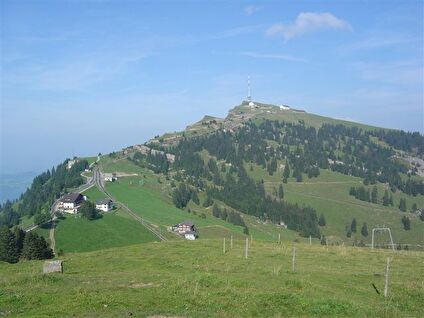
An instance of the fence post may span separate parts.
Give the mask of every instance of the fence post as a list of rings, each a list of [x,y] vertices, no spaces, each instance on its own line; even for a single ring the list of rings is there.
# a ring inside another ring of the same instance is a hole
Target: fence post
[[[248,257],[248,238],[246,237],[245,252],[245,259],[249,258]]]
[[[226,245],[225,247],[226,243],[226,240],[224,236],[223,243],[223,254],[227,253],[226,252]]]
[[[309,237],[309,244],[311,245],[312,244],[311,235]]]
[[[297,248],[293,247],[293,251],[292,262],[292,271],[295,272],[295,265],[296,253],[296,249]]]
[[[385,277],[384,295],[384,297],[387,297],[388,293],[389,276],[390,264],[390,258],[387,258],[386,264]]]
[[[233,237],[231,234],[230,243],[230,248],[233,249]]]

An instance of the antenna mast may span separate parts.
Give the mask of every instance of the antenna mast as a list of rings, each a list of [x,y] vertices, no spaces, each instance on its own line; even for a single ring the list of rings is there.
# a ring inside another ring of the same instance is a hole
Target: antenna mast
[[[248,88],[247,101],[250,102],[251,102],[251,90],[250,79],[250,75],[248,75],[247,82]]]

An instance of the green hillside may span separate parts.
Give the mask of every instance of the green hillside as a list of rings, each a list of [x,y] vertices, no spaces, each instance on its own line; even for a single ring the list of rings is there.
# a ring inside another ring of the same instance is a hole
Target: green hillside
[[[180,316],[189,317],[249,317],[253,316],[270,317],[290,316],[317,317],[420,317],[422,313],[423,285],[424,270],[422,264],[422,253],[412,252],[391,252],[379,250],[374,251],[349,247],[332,247],[254,242],[250,247],[248,260],[244,259],[244,241],[235,241],[232,251],[227,244],[227,254],[223,254],[223,240],[200,240],[193,242],[184,241],[174,242],[150,243],[87,253],[65,254],[64,274],[42,275],[42,261],[31,261],[12,265],[0,262],[0,283],[2,295],[0,299],[0,313],[9,316],[38,316],[117,317],[121,316],[150,317]],[[391,258],[388,298],[383,298],[384,276],[387,256]],[[296,246],[296,269],[292,272],[292,246]],[[373,283],[381,294],[375,293]]]

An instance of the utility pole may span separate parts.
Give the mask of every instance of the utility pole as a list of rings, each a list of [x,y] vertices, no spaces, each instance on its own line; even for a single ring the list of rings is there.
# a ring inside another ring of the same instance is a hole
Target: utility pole
[[[292,262],[292,271],[295,272],[295,265],[296,253],[296,249],[297,248],[293,247],[293,251]]]
[[[231,234],[230,243],[230,248],[232,251],[233,247],[233,237]]]
[[[311,238],[311,234],[309,237],[309,243],[311,246],[312,243]]]
[[[223,243],[223,254],[227,253],[226,252],[226,240],[224,236]]]
[[[249,258],[248,257],[248,238],[246,237],[245,252],[245,259]]]

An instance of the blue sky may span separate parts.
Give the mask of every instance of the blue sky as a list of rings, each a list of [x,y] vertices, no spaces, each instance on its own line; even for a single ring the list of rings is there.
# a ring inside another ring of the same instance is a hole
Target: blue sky
[[[144,142],[155,135],[181,129],[205,115],[225,116],[228,110],[239,103],[246,96],[246,78],[249,73],[252,78],[252,93],[254,100],[278,104],[282,103],[305,109],[309,112],[387,127],[423,132],[423,1],[411,1],[236,1],[3,1],[1,5],[1,172],[41,171],[72,155],[86,155],[109,152],[130,145]]]

